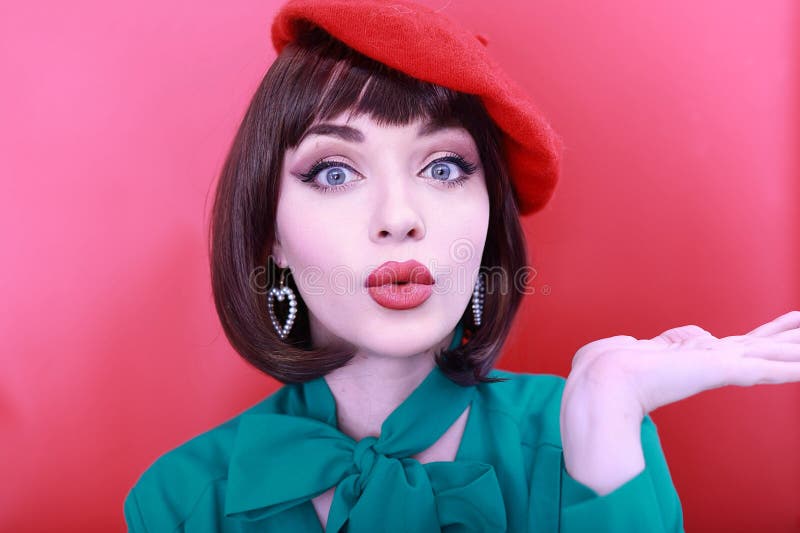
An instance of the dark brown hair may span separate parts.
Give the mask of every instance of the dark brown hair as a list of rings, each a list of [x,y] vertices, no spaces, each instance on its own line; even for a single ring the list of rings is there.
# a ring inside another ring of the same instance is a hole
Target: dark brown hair
[[[297,295],[297,319],[288,337],[283,341],[274,330],[268,311],[266,291],[277,284],[281,269],[271,260],[282,162],[285,151],[296,146],[308,127],[347,111],[356,115],[367,114],[379,124],[406,125],[420,119],[464,127],[476,142],[485,174],[490,203],[490,217],[480,273],[487,282],[482,325],[476,328],[468,305],[461,319],[468,341],[450,351],[445,349],[434,355],[436,364],[452,381],[465,385],[505,380],[486,377],[499,355],[523,295],[523,287],[517,287],[516,274],[526,268],[526,248],[514,192],[501,146],[501,134],[477,96],[461,93],[408,76],[356,52],[317,27],[309,26],[297,41],[286,46],[268,70],[253,97],[227,155],[216,190],[209,229],[210,267],[214,300],[225,334],[238,353],[256,368],[284,383],[308,382],[348,363],[356,348],[312,348],[307,309],[290,275],[286,283]]]

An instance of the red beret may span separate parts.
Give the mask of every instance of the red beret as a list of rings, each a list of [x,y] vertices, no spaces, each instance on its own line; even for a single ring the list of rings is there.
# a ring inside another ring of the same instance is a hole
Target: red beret
[[[485,37],[472,34],[442,13],[406,0],[289,0],[278,12],[272,24],[271,37],[275,49],[279,54],[284,46],[295,39],[299,26],[294,23],[298,20],[309,21],[360,53],[418,79],[479,96],[491,117],[503,132],[503,147],[517,194],[520,214],[531,214],[541,209],[552,196],[559,175],[562,141],[525,93],[487,53]]]

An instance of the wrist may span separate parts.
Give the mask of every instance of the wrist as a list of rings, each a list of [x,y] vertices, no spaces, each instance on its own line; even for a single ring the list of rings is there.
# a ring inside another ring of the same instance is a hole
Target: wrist
[[[562,400],[560,425],[565,467],[570,476],[602,496],[611,492],[633,478],[644,470],[645,464],[641,441],[641,424],[645,415],[641,407],[616,381],[583,374],[585,378],[572,381],[566,386]]]

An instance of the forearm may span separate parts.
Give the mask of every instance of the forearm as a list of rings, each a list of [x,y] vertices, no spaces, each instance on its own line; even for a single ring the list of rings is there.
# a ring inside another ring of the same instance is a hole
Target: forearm
[[[610,493],[643,471],[645,464],[641,441],[641,426],[644,414],[636,404],[618,393],[610,379],[603,379],[596,375],[591,378],[587,376],[568,384],[565,388],[561,409],[561,436],[566,470],[576,480],[589,487],[601,496]]]

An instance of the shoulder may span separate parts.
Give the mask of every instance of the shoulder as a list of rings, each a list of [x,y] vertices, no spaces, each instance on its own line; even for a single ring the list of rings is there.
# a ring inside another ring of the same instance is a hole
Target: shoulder
[[[559,422],[561,398],[566,379],[559,375],[516,372],[494,368],[489,374],[490,377],[505,378],[504,382],[478,384],[479,395],[484,406],[489,409],[504,413],[512,418],[518,423],[523,443],[533,446],[548,444],[560,446],[560,437]]]
[[[240,421],[244,415],[250,414],[279,412],[292,391],[291,387],[283,386],[263,400],[216,426],[192,437],[176,447],[163,453],[148,465],[126,495],[124,505],[126,521],[143,522],[148,531],[170,531],[181,523],[192,511],[195,505],[217,480],[227,479],[229,462]]]

